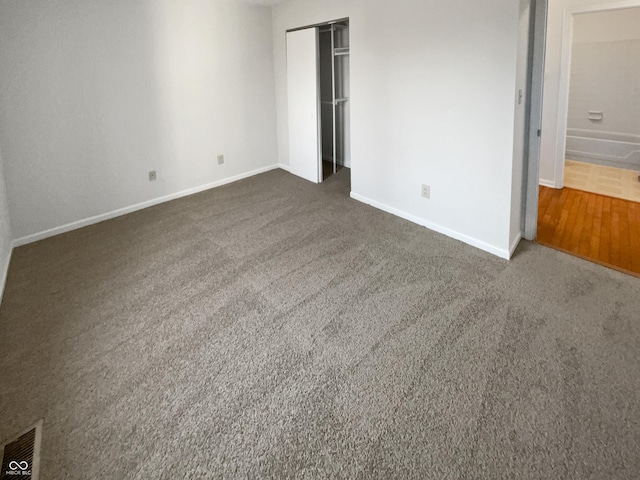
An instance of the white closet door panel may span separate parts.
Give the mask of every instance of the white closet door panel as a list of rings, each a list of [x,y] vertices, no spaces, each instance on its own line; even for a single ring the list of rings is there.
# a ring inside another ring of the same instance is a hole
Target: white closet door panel
[[[320,152],[319,92],[318,69],[318,32],[316,27],[287,33],[287,69],[288,103],[289,147],[289,159],[291,172],[312,182],[319,183],[321,165],[319,160]]]

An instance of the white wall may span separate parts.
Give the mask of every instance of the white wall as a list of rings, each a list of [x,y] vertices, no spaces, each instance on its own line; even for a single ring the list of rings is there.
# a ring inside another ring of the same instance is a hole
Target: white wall
[[[568,128],[573,128],[640,135],[640,89],[638,85],[640,77],[640,8],[614,11],[583,14],[574,16],[574,30],[571,60],[571,71],[568,116]],[[592,121],[588,119],[588,111],[602,111],[604,115],[602,121]]]
[[[4,176],[2,154],[0,150],[0,304],[3,296],[5,282],[9,264],[13,239],[10,225],[6,194],[6,186]]]
[[[103,2],[79,0],[0,0],[0,143],[3,149],[10,211],[14,237],[24,237],[91,217],[273,165],[277,162],[271,19],[270,8],[216,0],[112,0]],[[148,182],[149,170],[157,170],[158,181]],[[218,167],[216,154],[225,154],[226,163]]]
[[[391,2],[384,0],[293,0],[273,7],[273,32],[280,162],[288,165],[286,59],[285,54],[285,30],[344,17],[350,17],[351,73],[351,139],[352,193],[355,197],[502,256],[509,256],[514,149],[514,121],[519,5],[511,0],[446,1],[405,0]],[[421,198],[421,183],[431,185],[431,200]]]
[[[566,112],[568,97],[565,82],[561,77],[562,57],[562,44],[565,13],[569,10],[587,8],[597,8],[604,6],[609,8],[640,6],[640,0],[618,0],[611,2],[604,0],[549,0],[549,9],[547,27],[543,108],[542,123],[540,174],[540,184],[560,188],[562,179],[562,172],[564,160],[563,147],[566,124],[566,115],[559,112]],[[624,31],[628,31],[627,27],[623,26]]]
[[[640,8],[632,8],[618,10],[581,14],[576,15],[574,20],[573,35],[573,43],[600,42],[608,42],[630,40],[640,40]]]

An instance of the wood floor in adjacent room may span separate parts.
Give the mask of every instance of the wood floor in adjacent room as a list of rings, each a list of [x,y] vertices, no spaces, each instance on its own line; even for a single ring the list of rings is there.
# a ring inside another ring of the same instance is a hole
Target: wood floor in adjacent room
[[[640,276],[640,203],[568,188],[558,189],[540,187],[540,191],[537,242],[624,272]]]

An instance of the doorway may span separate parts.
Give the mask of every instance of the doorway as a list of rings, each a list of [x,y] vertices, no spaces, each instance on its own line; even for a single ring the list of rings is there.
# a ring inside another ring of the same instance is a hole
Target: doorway
[[[547,150],[538,161],[545,171],[540,179],[536,240],[540,243],[584,259],[635,275],[640,275],[640,203],[625,199],[622,190],[635,189],[640,167],[640,159],[635,163],[634,135],[640,134],[640,118],[633,94],[621,95],[626,83],[636,84],[640,72],[632,73],[629,65],[622,65],[627,73],[614,72],[615,66],[624,62],[619,56],[622,51],[628,52],[634,42],[640,47],[640,40],[631,7],[640,6],[640,2],[635,0],[578,7],[566,8],[561,19],[557,10],[550,20],[563,27],[559,43],[546,46],[552,50],[552,60],[546,64],[553,71],[559,65],[559,86],[556,105],[545,103],[547,122],[557,108],[556,131],[547,130]],[[556,95],[551,74],[548,80],[552,98]],[[621,174],[625,174],[628,184],[621,189],[619,183]],[[604,21],[616,18],[612,25]],[[549,160],[556,163],[549,169]]]
[[[640,72],[640,7],[624,9],[583,13],[574,15],[571,49],[567,119],[567,129],[565,133],[564,186],[575,189],[640,203],[640,92],[637,88]]]
[[[293,30],[287,32],[287,64],[290,168],[292,173],[315,183],[321,183],[336,175],[350,177],[350,127],[349,78],[350,74],[349,19],[342,19]]]
[[[349,127],[349,119],[350,115],[349,104],[349,28],[348,21],[340,21],[319,28],[319,56],[321,125],[322,165],[322,182],[344,167],[350,168]]]

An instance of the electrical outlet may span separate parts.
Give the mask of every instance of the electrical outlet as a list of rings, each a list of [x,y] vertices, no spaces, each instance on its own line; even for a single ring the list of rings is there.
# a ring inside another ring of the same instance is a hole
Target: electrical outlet
[[[218,155],[217,157],[218,165],[220,165],[224,164],[224,155]]]
[[[430,197],[430,186],[422,184],[422,197],[429,199]]]
[[[149,171],[148,178],[149,176],[149,181],[155,181],[157,179],[157,175],[155,170],[151,171]]]

